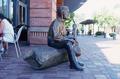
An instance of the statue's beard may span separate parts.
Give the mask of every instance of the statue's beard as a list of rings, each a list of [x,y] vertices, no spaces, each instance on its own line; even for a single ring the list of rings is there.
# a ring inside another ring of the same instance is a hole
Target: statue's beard
[[[65,20],[69,18],[63,17],[64,20],[65,18]]]
[[[68,19],[68,16],[63,15],[63,19],[66,19],[64,20]]]

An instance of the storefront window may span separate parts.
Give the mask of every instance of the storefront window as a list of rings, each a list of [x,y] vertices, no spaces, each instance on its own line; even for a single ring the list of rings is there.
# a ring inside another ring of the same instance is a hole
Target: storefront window
[[[5,14],[3,15],[11,19],[13,18],[13,1],[11,0],[0,0],[0,13],[1,13]]]

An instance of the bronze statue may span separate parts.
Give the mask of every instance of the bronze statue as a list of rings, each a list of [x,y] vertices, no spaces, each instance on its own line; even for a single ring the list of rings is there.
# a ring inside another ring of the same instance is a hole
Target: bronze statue
[[[69,15],[69,8],[66,6],[60,6],[57,10],[57,18],[51,23],[48,34],[48,46],[53,47],[57,49],[65,48],[67,51],[70,64],[70,68],[73,69],[74,69],[78,70],[83,71],[82,65],[83,66],[85,64],[80,63],[76,60],[76,56],[80,56],[80,53],[78,53],[75,51],[74,51],[75,49],[73,48],[78,46],[78,43],[74,36],[73,34],[73,36],[69,35],[67,35],[67,33],[64,23],[65,19],[67,19]]]

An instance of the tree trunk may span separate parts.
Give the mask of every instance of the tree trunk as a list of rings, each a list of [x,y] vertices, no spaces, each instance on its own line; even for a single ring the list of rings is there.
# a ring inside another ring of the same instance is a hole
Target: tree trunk
[[[105,29],[106,31],[105,25],[104,28],[104,38],[106,38],[106,34]]]
[[[100,31],[100,27],[98,25],[98,31]]]

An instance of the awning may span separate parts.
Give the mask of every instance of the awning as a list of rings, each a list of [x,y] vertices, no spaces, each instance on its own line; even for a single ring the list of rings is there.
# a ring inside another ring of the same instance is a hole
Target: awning
[[[70,11],[71,12],[72,12],[81,7],[84,3],[85,2],[87,1],[85,0],[64,0],[64,5],[69,7]]]
[[[79,23],[85,25],[91,24],[94,24],[98,22],[96,20],[88,19]]]

